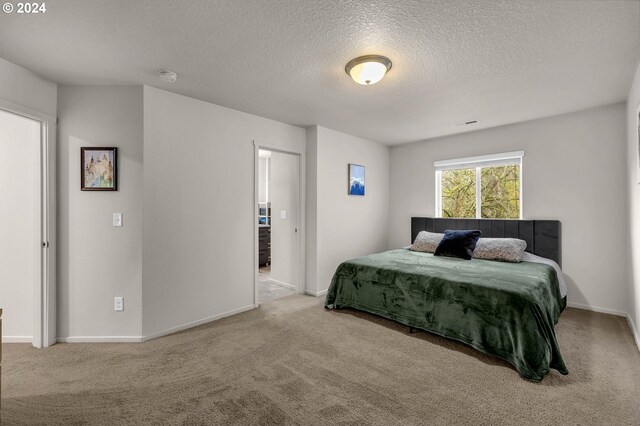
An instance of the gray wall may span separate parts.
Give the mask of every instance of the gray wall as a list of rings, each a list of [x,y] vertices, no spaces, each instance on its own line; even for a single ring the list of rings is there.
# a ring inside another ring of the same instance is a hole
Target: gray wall
[[[334,272],[338,265],[345,260],[355,257],[386,250],[388,241],[389,188],[389,147],[319,126],[314,126],[313,130],[308,130],[307,161],[307,175],[310,199],[307,205],[308,228],[315,227],[308,232],[307,281],[307,290],[313,294],[321,294],[328,289]],[[348,163],[365,165],[365,196],[348,196]]]
[[[34,73],[19,66],[0,58],[0,99],[6,100],[38,112],[46,114],[55,117],[57,110],[57,85],[40,77]]]
[[[318,215],[318,193],[317,189],[318,173],[318,126],[312,126],[306,129],[306,205],[305,219],[306,225],[305,231],[306,235],[305,249],[306,253],[305,266],[305,287],[307,293],[315,295],[318,294],[317,286],[318,260],[317,242],[318,232],[318,223],[317,219]]]
[[[59,207],[58,226],[58,336],[70,341],[79,338],[99,336],[109,336],[116,340],[139,339],[142,328],[142,205],[143,129],[142,115],[143,93],[141,86],[60,86],[58,96],[59,135],[58,192]],[[118,192],[84,192],[80,190],[80,150],[81,146],[116,146],[119,151]],[[125,297],[125,312],[114,312],[113,305],[114,296]],[[122,212],[124,227],[120,228],[111,227],[113,212]]]
[[[629,303],[629,310],[635,329],[636,342],[640,349],[640,165],[639,158],[640,131],[638,123],[637,109],[640,103],[640,66],[638,66],[627,104],[627,173],[629,208],[629,225],[631,254],[629,263],[630,269],[630,283],[628,299]]]
[[[568,302],[597,309],[619,313],[627,312],[628,282],[626,247],[628,243],[626,200],[626,126],[626,110],[624,104],[617,104],[564,115],[420,142],[391,148],[390,247],[398,247],[410,244],[410,216],[433,216],[435,212],[435,184],[434,161],[524,149],[523,170],[523,213],[525,219],[557,219],[562,222],[563,268],[568,280]]]
[[[267,164],[270,159],[263,157],[259,157],[259,171],[258,186],[259,190],[258,201],[263,202],[269,201],[267,198],[268,177],[267,174]]]
[[[255,269],[254,232],[256,217],[254,202],[254,141],[287,150],[305,153],[305,129],[292,126],[145,86],[144,91],[144,147],[145,157],[144,180],[143,293],[143,334],[152,336],[254,307],[254,273]]]

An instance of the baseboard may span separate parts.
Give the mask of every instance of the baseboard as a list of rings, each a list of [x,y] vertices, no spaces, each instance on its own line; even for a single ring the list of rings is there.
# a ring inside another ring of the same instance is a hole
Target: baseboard
[[[272,279],[274,278],[269,278],[269,280],[278,285],[295,290],[297,290],[297,287],[291,284],[287,283],[278,280]]]
[[[143,336],[68,336],[66,337],[56,337],[57,342],[62,343],[138,343],[143,341]]]
[[[257,307],[253,304],[247,306],[219,314],[199,320],[187,323],[148,335],[142,337],[141,341],[145,342],[150,340],[168,335],[204,324],[227,317],[251,310]]]
[[[314,292],[309,290],[305,290],[305,294],[307,294],[316,297],[320,297],[326,295],[328,290],[324,290],[319,292]]]
[[[606,308],[602,308],[594,306],[576,303],[574,302],[568,302],[567,305],[568,307],[580,309],[587,310],[600,313],[609,314],[619,316],[626,317],[629,315],[625,312],[619,311]]]
[[[57,337],[57,342],[64,343],[139,343],[178,332],[226,317],[250,310],[255,308],[254,304],[248,306],[216,315],[200,320],[184,324],[162,331],[145,336],[77,336]],[[33,338],[25,338],[19,342],[31,342]],[[3,338],[3,342],[12,343],[17,342],[14,340],[9,341]],[[10,337],[5,337],[8,339],[15,339]]]
[[[2,339],[2,343],[32,343],[33,341],[33,337],[31,336],[3,336]]]
[[[629,324],[634,340],[640,352],[640,335],[637,330],[634,322],[631,317],[631,315],[625,312],[604,308],[570,302],[568,302],[567,305],[568,307],[580,309],[587,310],[600,313],[609,314],[619,316],[626,318]]]
[[[627,319],[629,323],[634,339],[639,351],[640,351],[640,335],[630,314],[627,314]]]

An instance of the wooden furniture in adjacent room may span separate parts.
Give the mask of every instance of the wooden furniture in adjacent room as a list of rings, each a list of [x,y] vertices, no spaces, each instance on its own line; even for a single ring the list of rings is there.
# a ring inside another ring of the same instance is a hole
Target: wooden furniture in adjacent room
[[[271,258],[271,227],[267,225],[259,225],[259,266],[269,266]]]
[[[270,202],[259,202],[258,205],[259,247],[259,266],[261,267],[270,265],[271,253],[271,227],[270,229],[271,221],[271,209]]]

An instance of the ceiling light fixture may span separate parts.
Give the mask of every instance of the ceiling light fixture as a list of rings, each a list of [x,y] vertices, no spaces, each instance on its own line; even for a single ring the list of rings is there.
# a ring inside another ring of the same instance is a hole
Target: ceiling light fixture
[[[346,73],[351,76],[356,83],[363,85],[371,85],[379,82],[392,67],[391,61],[386,57],[379,55],[368,55],[364,56],[358,57],[348,62],[345,67]]]
[[[160,80],[161,80],[168,83],[174,83],[177,79],[177,74],[174,72],[170,70],[159,70],[158,73]]]

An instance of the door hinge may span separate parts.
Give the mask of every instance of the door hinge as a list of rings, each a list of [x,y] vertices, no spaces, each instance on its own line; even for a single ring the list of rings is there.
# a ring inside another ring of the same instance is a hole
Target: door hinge
[[[49,247],[49,243],[48,241],[46,242],[42,242],[42,246],[43,248],[47,248]]]

